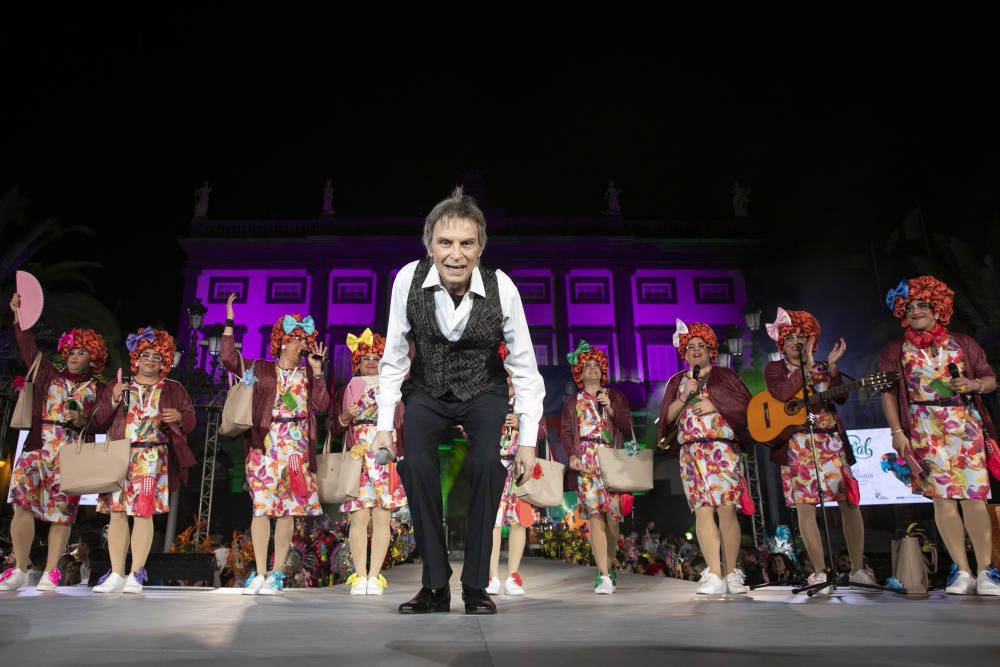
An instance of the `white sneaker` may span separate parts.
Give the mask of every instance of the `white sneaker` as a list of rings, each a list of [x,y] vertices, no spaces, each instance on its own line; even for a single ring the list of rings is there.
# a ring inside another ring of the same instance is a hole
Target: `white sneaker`
[[[254,574],[246,583],[244,587],[241,591],[241,595],[258,595],[265,581],[264,575]]]
[[[523,580],[519,573],[513,573],[504,581],[504,586],[505,594],[509,596],[520,596],[525,594],[523,586]]]
[[[345,582],[345,583],[350,585],[350,595],[355,596],[365,596],[367,593],[367,578],[361,576],[356,572],[349,576]]]
[[[976,585],[976,592],[980,595],[990,595],[995,596],[1000,595],[1000,584],[990,574],[990,570],[983,570],[978,573]]]
[[[259,595],[281,595],[284,587],[284,574],[279,572],[271,572],[265,580],[259,591]]]
[[[599,584],[594,589],[595,594],[611,594],[616,590],[609,575],[601,575]]]
[[[61,579],[61,572],[56,568],[42,573],[36,588],[39,591],[53,591],[59,583]]]
[[[492,595],[499,595],[501,591],[501,583],[498,577],[491,577],[488,585],[485,590],[487,594]]]
[[[872,575],[867,569],[860,569],[849,574],[849,583],[855,583],[869,585],[878,585],[877,582]]]
[[[28,572],[16,568],[8,568],[0,577],[0,591],[14,591],[23,586],[27,585],[28,581]]]
[[[740,568],[735,569],[726,576],[725,581],[728,593],[733,594],[745,594],[748,590],[745,584],[745,574]]]
[[[367,580],[367,585],[366,587],[367,595],[374,595],[381,596],[387,587],[387,581],[381,574],[377,577],[369,577]]]
[[[807,582],[808,587],[817,584],[827,582],[827,575],[823,572],[815,573],[809,575]],[[830,586],[818,589],[813,595],[829,595],[832,591]]]
[[[697,590],[697,594],[716,595],[727,593],[727,586],[726,581],[706,568],[703,572],[701,579],[699,580],[701,584]]]
[[[956,595],[969,595],[975,593],[977,589],[977,582],[968,571],[959,570],[953,582],[945,588],[946,593]]]
[[[143,584],[138,581],[135,576],[135,573],[130,573],[127,578],[122,588],[122,592],[128,594],[137,594],[142,592],[143,588]]]
[[[95,593],[113,593],[122,592],[126,582],[126,578],[116,573],[111,573],[104,582],[93,587],[92,591]]]

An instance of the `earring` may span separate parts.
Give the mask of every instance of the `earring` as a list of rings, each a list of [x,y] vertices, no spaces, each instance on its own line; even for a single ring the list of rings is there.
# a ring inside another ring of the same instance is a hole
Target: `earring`
[[[286,349],[287,347],[287,345],[283,344],[281,345],[281,349]]]

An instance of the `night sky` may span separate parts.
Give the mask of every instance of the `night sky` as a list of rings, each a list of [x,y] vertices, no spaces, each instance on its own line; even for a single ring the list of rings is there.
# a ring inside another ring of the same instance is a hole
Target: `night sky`
[[[0,50],[4,62],[0,192],[16,185],[33,201],[31,216],[90,226],[98,233],[88,246],[65,242],[48,252],[99,259],[106,269],[93,275],[99,298],[137,322],[164,321],[172,328],[179,302],[181,253],[174,240],[188,232],[195,188],[206,177],[213,186],[210,217],[315,217],[325,177],[334,179],[338,215],[423,215],[471,167],[484,174],[490,204],[517,215],[564,216],[597,214],[609,177],[620,185],[625,216],[709,221],[729,218],[732,181],[752,186],[751,213],[765,239],[786,240],[794,232],[808,251],[821,254],[884,240],[909,210],[921,203],[929,230],[971,234],[997,214],[1000,173],[995,35],[996,16],[915,14],[910,6],[876,15],[815,10],[745,14],[628,14],[594,2],[572,14],[423,17],[320,15],[253,15],[201,9],[182,15],[51,8],[42,14],[5,9]],[[168,289],[122,278],[134,272],[162,274]]]

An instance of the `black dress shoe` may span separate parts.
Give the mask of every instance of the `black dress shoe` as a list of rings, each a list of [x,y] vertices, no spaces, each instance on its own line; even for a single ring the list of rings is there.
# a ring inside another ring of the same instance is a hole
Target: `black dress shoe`
[[[398,609],[399,613],[408,614],[448,613],[450,610],[450,588],[447,586],[434,590],[422,587],[414,598],[400,605]]]
[[[462,596],[465,606],[465,614],[488,615],[497,614],[496,605],[484,589],[471,588],[463,583],[462,590]]]

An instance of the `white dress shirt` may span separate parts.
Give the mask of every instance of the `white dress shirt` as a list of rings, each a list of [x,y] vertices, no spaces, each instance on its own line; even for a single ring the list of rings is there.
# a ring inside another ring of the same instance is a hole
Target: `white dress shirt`
[[[497,270],[496,275],[503,318],[502,322],[503,336],[509,353],[503,365],[511,372],[515,395],[515,412],[518,416],[521,433],[535,433],[542,415],[545,390],[542,378],[538,370],[529,331],[519,293],[512,280],[502,271]],[[407,316],[407,303],[418,260],[401,268],[394,280],[391,298],[385,348],[379,366],[380,385],[378,431],[392,431],[396,405],[401,399],[400,387],[410,367],[408,335],[412,328]],[[440,331],[451,342],[458,341],[466,328],[473,305],[472,293],[482,297],[487,295],[478,265],[473,269],[470,287],[456,308],[452,298],[442,284],[436,267],[432,262],[422,288],[434,287],[435,319]],[[534,438],[525,438],[521,445],[534,446]]]

